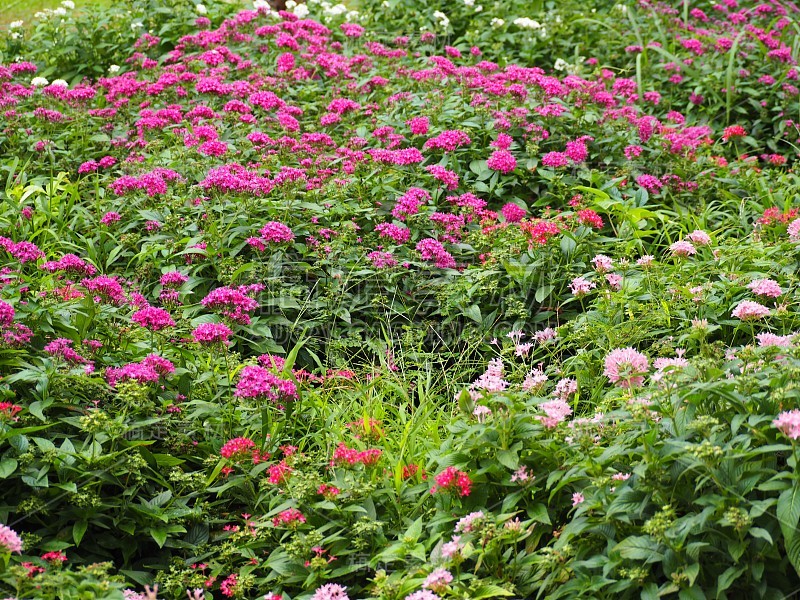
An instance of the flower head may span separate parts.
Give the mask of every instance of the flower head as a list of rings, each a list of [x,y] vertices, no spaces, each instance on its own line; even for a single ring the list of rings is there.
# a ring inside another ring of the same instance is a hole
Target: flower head
[[[628,347],[614,350],[606,356],[604,374],[613,383],[622,388],[637,387],[643,385],[644,379],[644,375],[649,369],[649,362],[646,356],[638,352],[632,348]]]

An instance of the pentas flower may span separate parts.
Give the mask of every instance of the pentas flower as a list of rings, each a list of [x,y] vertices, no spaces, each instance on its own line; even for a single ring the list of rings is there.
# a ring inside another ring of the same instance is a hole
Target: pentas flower
[[[152,331],[160,331],[164,329],[174,327],[175,323],[167,311],[163,309],[154,307],[147,307],[137,311],[132,315],[131,320],[135,323],[143,327]]]
[[[680,240],[670,245],[669,249],[673,256],[682,257],[687,257],[696,254],[697,250],[691,242],[683,240]]]
[[[523,390],[533,393],[537,393],[541,391],[549,379],[540,366],[538,366],[531,370],[523,382],[522,386]]]
[[[457,533],[470,533],[477,529],[486,517],[483,511],[477,511],[468,514],[460,519],[455,525],[454,530]]]
[[[572,496],[572,506],[575,507],[584,502],[585,498],[583,494],[579,492],[575,492]]]
[[[434,178],[442,182],[448,190],[454,190],[458,188],[459,182],[459,177],[457,173],[450,171],[439,165],[432,165],[425,168]]]
[[[365,466],[374,466],[380,459],[383,452],[379,449],[370,449],[362,451],[347,447],[343,442],[340,442],[333,454],[331,461],[331,466],[353,466],[357,464],[361,464]]]
[[[248,292],[252,291],[243,286],[238,288],[222,287],[212,290],[201,302],[202,305],[219,313],[237,323],[247,325],[251,323],[250,314],[259,306],[258,302],[249,296]]]
[[[235,461],[240,461],[244,459],[250,459],[256,449],[255,443],[248,438],[242,437],[238,437],[230,440],[223,445],[220,451],[220,455],[224,458]]]
[[[196,328],[192,333],[192,337],[194,341],[202,345],[208,345],[223,344],[227,343],[230,337],[233,333],[231,329],[224,324],[220,323],[203,323]]]
[[[796,409],[789,411],[785,411],[779,414],[776,419],[772,422],[773,426],[775,427],[785,435],[791,439],[796,440],[800,437],[800,410]]]
[[[443,492],[454,493],[462,497],[468,496],[471,491],[471,481],[468,474],[452,466],[448,467],[434,478],[435,482],[429,493],[433,494]]]
[[[0,524],[0,548],[4,548],[7,553],[21,553],[23,548],[23,544],[19,535],[13,530],[4,524]]]
[[[794,242],[800,241],[800,218],[792,221],[787,228],[787,232],[790,240]]]
[[[599,273],[604,273],[610,271],[613,267],[613,260],[605,255],[597,255],[591,261],[595,268]]]
[[[570,284],[570,289],[573,295],[578,298],[582,297],[589,293],[592,289],[596,288],[596,283],[588,280],[581,276],[579,276],[572,280]]]
[[[744,300],[735,307],[732,312],[733,317],[746,321],[757,320],[769,316],[770,312],[768,308],[754,301]]]
[[[795,333],[782,336],[767,332],[756,334],[759,347],[769,347],[773,346],[775,347],[790,348],[794,347],[794,338],[798,335]]]
[[[447,570],[443,568],[437,568],[427,576],[422,585],[423,588],[431,590],[438,593],[441,593],[445,591],[453,580],[452,574]]]
[[[543,166],[554,168],[559,168],[567,166],[569,163],[569,157],[565,153],[552,151],[545,154],[542,158],[541,162]]]
[[[645,355],[638,352],[632,348],[628,347],[627,348],[615,349],[606,356],[604,363],[605,366],[603,374],[619,387],[626,388],[639,387],[643,385],[644,381],[644,375],[649,369],[649,361]]]
[[[170,271],[162,275],[160,279],[160,284],[166,288],[178,288],[189,280],[189,277],[177,271]]]
[[[368,254],[367,257],[376,268],[390,268],[395,266],[399,263],[394,257],[392,253],[388,252],[373,251]]]
[[[540,404],[539,407],[545,412],[545,416],[538,416],[536,417],[546,428],[551,429],[557,427],[557,425],[565,420],[572,413],[572,409],[567,402],[561,399],[556,399]]]
[[[282,379],[265,368],[258,366],[248,365],[243,368],[240,373],[234,396],[244,398],[268,399],[273,402],[279,402],[296,399],[298,395],[295,383],[289,380]]]
[[[526,215],[526,210],[515,203],[507,203],[501,208],[501,213],[507,222],[512,223],[516,223],[522,221]]]
[[[145,384],[157,382],[162,376],[166,376],[174,372],[175,368],[173,364],[168,360],[151,353],[143,360],[139,363],[130,363],[119,368],[113,368],[109,367],[106,371],[106,377],[110,386],[115,387],[118,382],[126,380],[134,381],[141,384]]]
[[[783,292],[780,286],[776,281],[769,279],[758,279],[751,282],[747,287],[751,290],[758,296],[776,298],[782,295]]]
[[[398,199],[396,204],[391,214],[396,218],[402,221],[408,217],[417,214],[421,206],[431,199],[431,195],[425,190],[418,188],[412,187]]]
[[[17,421],[18,419],[17,414],[22,411],[22,407],[18,405],[7,402],[0,402],[0,422],[7,421]]]
[[[90,362],[75,351],[72,347],[74,343],[72,340],[62,338],[58,338],[49,343],[44,347],[44,351],[53,356],[60,357],[69,363],[78,364],[86,364]]]
[[[727,141],[734,138],[738,138],[746,136],[747,132],[745,128],[740,125],[735,125],[724,128],[722,137],[724,141]]]
[[[428,238],[418,242],[415,247],[423,260],[434,261],[437,268],[444,269],[455,269],[457,265],[451,254],[445,250],[441,243],[434,239]]]
[[[703,246],[707,245],[711,243],[711,239],[709,235],[704,231],[700,230],[695,230],[686,236],[686,238],[695,244],[699,246]]]
[[[235,574],[231,574],[221,582],[220,586],[220,590],[223,595],[228,597],[232,597],[236,594],[237,590],[238,575],[234,573]]]
[[[346,587],[336,584],[325,584],[316,590],[310,600],[350,600],[346,592]]]
[[[491,393],[504,391],[509,386],[508,382],[503,379],[503,373],[504,367],[501,359],[496,358],[489,361],[486,371],[470,385],[470,391],[479,390],[483,390]]]
[[[381,223],[375,226],[376,233],[378,233],[380,237],[391,239],[397,243],[402,244],[409,241],[411,233],[409,229],[390,223]]]
[[[291,476],[294,470],[288,464],[285,459],[278,463],[270,466],[268,469],[268,480],[270,484],[276,485],[280,485],[286,482]]]
[[[492,170],[505,174],[513,172],[517,166],[517,162],[514,156],[507,150],[495,150],[487,160],[487,167]]]
[[[441,600],[441,597],[429,590],[419,590],[421,591],[414,592],[406,596],[404,600]],[[458,552],[450,546],[455,543],[455,548],[461,548],[456,540],[455,542],[448,542],[442,546],[442,556],[445,558],[450,558]],[[450,551],[446,556],[445,552],[447,547]]]
[[[265,224],[259,231],[260,236],[265,242],[276,243],[289,243],[293,241],[295,237],[291,229],[284,224],[276,221],[272,221]]]
[[[469,145],[471,141],[470,137],[464,132],[460,130],[447,130],[435,137],[428,139],[423,146],[424,149],[438,149],[446,151],[453,151],[460,147]]]
[[[553,395],[559,400],[564,402],[568,401],[570,397],[578,391],[578,385],[577,380],[570,378],[562,378],[557,383],[553,391]]]
[[[52,551],[41,555],[41,559],[49,563],[54,566],[62,565],[64,563],[68,561],[66,554],[60,551]]]
[[[281,512],[272,519],[273,526],[278,527],[282,526],[294,529],[301,524],[306,522],[306,518],[297,508],[290,508]]]
[[[662,189],[663,183],[657,177],[647,174],[643,174],[636,178],[636,183],[641,187],[647,190],[648,192],[653,193],[657,192]]]
[[[79,275],[93,275],[98,271],[95,267],[74,254],[67,254],[57,261],[49,261],[42,264],[41,268],[52,273],[62,271]]]
[[[406,121],[405,123],[409,128],[413,135],[424,135],[428,133],[429,127],[429,119],[426,117],[415,117],[411,119]]]
[[[119,213],[111,211],[104,214],[104,216],[100,219],[100,223],[104,225],[109,225],[113,223],[117,222],[121,220],[121,216]]]

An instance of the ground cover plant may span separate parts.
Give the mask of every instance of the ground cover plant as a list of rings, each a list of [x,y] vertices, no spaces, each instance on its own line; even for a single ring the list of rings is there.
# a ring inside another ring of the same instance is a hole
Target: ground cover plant
[[[800,433],[797,275],[800,238],[798,57],[800,8],[789,2],[575,3],[382,2],[249,5],[140,0],[78,12],[68,3],[3,32],[0,74],[0,592],[11,598],[219,598],[413,600],[507,598],[786,598],[800,585],[800,479],[797,464]]]

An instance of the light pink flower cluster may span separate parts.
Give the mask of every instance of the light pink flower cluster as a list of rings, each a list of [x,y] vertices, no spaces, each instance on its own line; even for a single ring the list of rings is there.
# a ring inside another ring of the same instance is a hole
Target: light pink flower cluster
[[[747,286],[755,295],[774,298],[781,296],[783,292],[780,286],[776,281],[769,279],[756,279]]]
[[[6,525],[0,524],[0,547],[5,548],[7,552],[14,553],[21,553],[23,546],[21,539],[17,533]]]
[[[474,531],[486,517],[483,511],[477,511],[468,514],[460,519],[455,525],[454,530],[457,533],[469,533]]]
[[[686,238],[697,245],[702,246],[709,245],[711,242],[711,238],[705,231],[701,230],[695,230],[688,234]]]
[[[754,301],[744,300],[739,303],[732,311],[732,316],[745,321],[756,320],[769,316],[770,312],[768,308]]]
[[[776,419],[772,422],[773,426],[775,427],[785,435],[794,440],[800,439],[800,410],[795,409],[790,411],[785,411],[779,414]]]
[[[325,584],[316,590],[314,594],[311,598],[311,600],[349,600],[349,597],[346,592],[346,588],[337,584]]]
[[[756,334],[759,347],[768,347],[772,346],[776,347],[789,348],[794,347],[794,338],[798,335],[795,333],[782,336],[768,332]]]
[[[684,240],[680,240],[670,245],[669,249],[673,256],[683,257],[687,257],[696,254],[696,249],[692,243]]]
[[[537,393],[544,387],[548,380],[548,376],[542,370],[541,366],[537,366],[529,372],[522,384],[523,389],[528,392]]]
[[[573,295],[578,298],[582,297],[589,293],[592,289],[596,288],[596,283],[588,280],[581,276],[579,276],[572,280],[570,284],[570,288]]]
[[[453,580],[452,574],[447,570],[443,568],[437,568],[427,576],[422,585],[423,588],[431,590],[438,593],[444,592]]]
[[[487,392],[501,392],[508,388],[508,382],[503,379],[503,373],[504,367],[501,359],[495,358],[490,361],[485,372],[471,384],[470,391],[483,390]],[[472,397],[480,397],[477,393]]]
[[[629,347],[612,350],[605,358],[605,366],[603,374],[613,383],[622,388],[639,387],[643,385],[644,381],[644,375],[649,369],[649,362],[646,356]]]
[[[545,412],[545,416],[537,416],[537,418],[546,428],[550,429],[554,428],[560,423],[564,421],[566,417],[572,414],[572,410],[568,403],[560,399],[550,400],[539,405],[539,408]]]
[[[390,268],[396,266],[398,263],[391,252],[372,251],[367,256],[375,268]]]

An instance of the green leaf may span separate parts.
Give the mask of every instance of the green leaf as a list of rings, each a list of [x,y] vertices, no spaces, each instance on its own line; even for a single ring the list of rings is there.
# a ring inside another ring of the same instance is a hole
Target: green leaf
[[[75,542],[76,546],[79,546],[83,538],[88,527],[88,522],[85,518],[74,523],[72,531],[73,539]]]
[[[512,450],[499,450],[496,454],[497,461],[510,470],[515,471],[519,468],[519,458],[516,452]]]
[[[618,553],[622,558],[634,560],[642,560],[648,563],[663,561],[663,554],[660,550],[660,544],[651,538],[646,536],[632,536],[623,540],[613,548],[613,552]]]
[[[737,567],[731,566],[722,573],[717,580],[716,596],[715,597],[719,599],[724,595],[721,593],[728,589],[733,584],[736,579],[738,579],[745,570],[745,567]]]
[[[7,478],[15,472],[18,466],[17,460],[10,458],[6,458],[0,461],[0,478],[4,479]]]
[[[159,548],[163,547],[166,541],[168,533],[166,528],[158,527],[154,527],[150,529],[150,533],[155,542],[158,544]]]
[[[487,598],[493,598],[513,596],[513,593],[499,586],[492,584],[483,584],[470,592],[469,596],[471,600],[481,600]]]
[[[779,497],[777,505],[776,514],[778,520],[784,537],[784,545],[786,549],[788,558],[799,574],[800,572],[800,544],[796,543],[800,538],[797,534],[798,523],[800,523],[800,481],[795,481],[791,488],[784,491]]]

